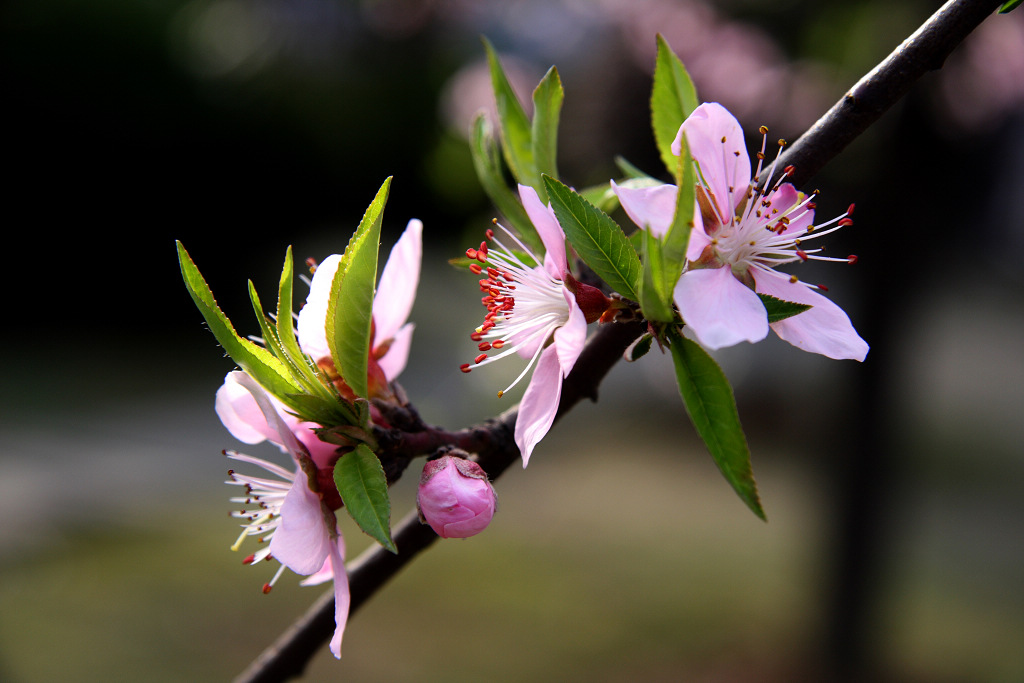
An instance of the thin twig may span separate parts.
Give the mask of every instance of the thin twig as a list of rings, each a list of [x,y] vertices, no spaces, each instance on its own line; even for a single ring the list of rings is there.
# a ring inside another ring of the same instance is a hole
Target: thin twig
[[[856,83],[837,103],[780,156],[777,168],[795,167],[789,181],[799,186],[806,182],[908,92],[912,85],[929,71],[940,69],[948,56],[975,28],[1002,4],[1001,0],[949,0],[884,60]],[[767,171],[757,180],[762,184],[768,181]]]
[[[798,185],[805,183],[897,101],[928,71],[938,69],[956,46],[1001,4],[1002,0],[950,0],[901,45],[862,79],[780,157],[779,166],[795,166],[789,180]],[[234,680],[238,683],[265,683],[281,681],[300,675],[315,652],[327,642],[334,629],[333,594],[329,591]],[[400,553],[395,555],[379,547],[370,548],[348,566],[352,600],[350,613],[354,613],[371,595],[438,537],[412,513],[399,524],[393,537]],[[592,337],[569,377],[564,381],[558,418],[583,398],[596,399],[598,386],[630,342],[644,330],[637,324],[614,324],[602,328]],[[479,461],[493,480],[519,457],[511,436],[517,414],[514,408],[494,420],[473,429],[487,431],[491,445],[479,454]]]

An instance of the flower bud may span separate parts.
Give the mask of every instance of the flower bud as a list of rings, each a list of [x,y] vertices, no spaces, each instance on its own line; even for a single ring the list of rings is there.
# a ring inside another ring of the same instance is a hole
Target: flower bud
[[[444,538],[463,538],[472,536],[483,530],[490,522],[496,509],[496,494],[483,469],[477,463],[458,457],[446,455],[426,463],[420,480],[417,498],[417,506],[421,521],[428,523],[438,535]]]

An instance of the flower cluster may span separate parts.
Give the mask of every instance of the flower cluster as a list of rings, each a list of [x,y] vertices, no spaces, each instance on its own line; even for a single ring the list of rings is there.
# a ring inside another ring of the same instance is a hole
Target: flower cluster
[[[345,545],[334,513],[343,506],[332,476],[333,466],[342,453],[337,446],[320,440],[315,432],[321,425],[300,420],[286,410],[283,404],[243,371],[230,372],[216,395],[216,411],[222,422],[235,438],[249,445],[267,441],[291,456],[292,469],[236,452],[225,452],[234,460],[261,468],[274,478],[244,474],[231,470],[229,484],[243,487],[246,494],[230,499],[245,508],[232,514],[242,521],[242,533],[233,547],[236,551],[247,536],[268,544],[245,559],[247,564],[274,559],[282,565],[264,588],[268,593],[285,568],[307,577],[301,584],[312,585],[334,580],[336,629],[330,644],[331,652],[338,658],[349,607],[348,579],[345,570]],[[411,220],[384,267],[373,305],[374,336],[371,345],[369,373],[371,395],[386,397],[390,392],[388,386],[406,366],[413,327],[408,319],[418,282],[422,247],[422,223]],[[332,280],[342,257],[333,254],[315,270],[306,303],[298,315],[297,334],[302,351],[326,370],[334,370],[326,338],[325,322]],[[348,387],[338,386],[343,395]]]
[[[679,155],[683,136],[698,168],[697,211],[687,252],[688,264],[674,289],[674,299],[681,316],[703,345],[714,350],[744,341],[756,342],[765,338],[770,326],[780,338],[802,349],[833,358],[863,360],[869,347],[854,329],[847,315],[835,304],[817,292],[821,288],[775,270],[777,266],[810,260],[854,262],[857,257],[837,258],[822,256],[821,249],[807,248],[807,243],[851,224],[852,204],[848,211],[824,223],[814,225],[815,195],[802,194],[785,181],[789,169],[784,169],[778,181],[756,186],[765,158],[766,130],[753,175],[740,124],[725,108],[715,102],[700,105],[681,126],[672,150]],[[677,189],[673,184],[637,189],[613,186],[624,209],[637,225],[659,237],[672,223]],[[759,293],[812,307],[800,314],[770,324]]]
[[[781,338],[799,348],[833,358],[863,360],[869,348],[839,307],[817,292],[825,287],[809,284],[775,269],[785,264],[811,260],[855,262],[857,257],[833,258],[806,244],[852,223],[853,206],[832,220],[814,225],[815,195],[805,195],[785,181],[791,169],[784,169],[776,182],[756,185],[765,159],[766,136],[753,173],[739,122],[718,103],[704,103],[682,123],[672,148],[678,157],[684,136],[697,168],[697,201],[686,261],[672,295],[680,316],[703,346],[714,349],[765,339],[770,327]],[[483,323],[470,336],[478,344],[479,356],[461,367],[463,373],[516,353],[528,361],[525,369],[500,396],[535,369],[519,407],[514,436],[526,466],[536,444],[546,435],[556,415],[563,382],[583,350],[587,324],[599,319],[610,303],[598,289],[577,283],[568,268],[564,233],[551,206],[543,205],[534,189],[519,185],[520,200],[546,250],[542,261],[507,229],[508,246],[489,229],[487,242],[467,251],[473,273],[485,276],[480,282],[486,312]],[[643,187],[622,186],[610,183],[628,217],[658,239],[665,236],[674,220],[678,187],[668,184]],[[761,295],[810,307],[802,312],[771,323]],[[775,176],[775,162],[768,176]]]

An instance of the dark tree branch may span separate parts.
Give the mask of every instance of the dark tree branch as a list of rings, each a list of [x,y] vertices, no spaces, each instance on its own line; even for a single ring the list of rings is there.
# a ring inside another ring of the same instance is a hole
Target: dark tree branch
[[[1001,4],[1002,0],[950,0],[879,65],[865,76],[779,158],[779,167],[794,166],[791,183],[804,184],[897,101],[927,71],[940,68],[953,49]],[[240,683],[266,683],[287,680],[302,673],[308,661],[330,637],[334,629],[333,593],[329,591],[234,680]],[[478,453],[478,461],[493,480],[518,459],[519,453],[512,438],[517,411],[513,409],[483,425],[453,433],[433,429],[391,435],[391,442],[382,445],[400,455],[420,454],[449,442]],[[362,604],[421,551],[430,546],[437,536],[412,513],[399,524],[393,536],[399,551],[397,555],[375,546],[348,565],[352,601],[349,614],[354,614]],[[557,419],[585,397],[596,401],[598,385],[628,346],[646,328],[638,322],[603,326],[588,343],[569,377],[564,381]]]
[[[895,103],[907,93],[911,86],[927,72],[941,68],[946,58],[976,27],[1002,4],[1001,0],[949,0],[884,60],[862,78],[823,116],[794,143],[782,152],[777,168],[795,167],[789,181],[799,187],[816,174]],[[762,184],[768,181],[766,170],[757,181]]]

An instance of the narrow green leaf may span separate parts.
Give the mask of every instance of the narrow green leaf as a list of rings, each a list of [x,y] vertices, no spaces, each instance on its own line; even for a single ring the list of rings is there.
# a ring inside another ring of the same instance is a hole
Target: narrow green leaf
[[[307,357],[301,350],[296,337],[293,316],[293,293],[294,271],[293,258],[291,246],[286,249],[286,254],[279,283],[276,330],[282,348],[293,363],[308,367]]]
[[[665,268],[662,244],[649,230],[641,230],[642,236],[643,276],[640,282],[639,293],[639,302],[644,316],[647,320],[659,322],[671,322],[675,316],[672,306],[672,297],[674,285],[681,272],[676,272],[673,277]]]
[[[368,397],[367,371],[371,337],[372,307],[375,288],[381,221],[391,181],[388,177],[367,209],[359,225],[345,250],[332,284],[326,319],[326,334],[329,348],[337,370],[356,396]]]
[[[540,184],[540,178],[535,162],[531,137],[531,125],[503,69],[493,45],[484,37],[483,42],[486,49],[497,110],[499,118],[499,128],[504,156],[513,175],[518,182],[538,188]]]
[[[354,450],[343,455],[336,463],[334,469],[334,480],[338,491],[349,513],[362,530],[392,552],[397,554],[397,549],[391,537],[390,522],[390,503],[386,478],[379,459],[365,444],[358,444]]]
[[[671,350],[681,395],[687,412],[721,472],[747,506],[761,519],[766,519],[752,474],[749,450],[740,422],[731,386],[717,363],[696,343],[676,334],[671,341]]]
[[[638,300],[637,290],[642,276],[642,269],[637,253],[616,222],[563,183],[545,175],[543,179],[556,216],[570,243],[586,264],[614,290],[634,301]]]
[[[271,325],[269,320],[264,312],[253,282],[249,279],[248,284],[248,289],[252,305],[260,326],[264,347],[276,356],[280,360],[287,365],[287,360],[280,346],[276,330]]]
[[[543,253],[543,245],[536,231],[518,198],[506,182],[489,123],[485,115],[480,113],[474,121],[471,132],[470,150],[477,176],[485,192],[518,235],[530,247]]]
[[[682,123],[699,104],[695,88],[684,66],[668,45],[662,36],[657,35],[657,54],[650,105],[652,126],[656,143],[665,166],[674,176],[676,168],[676,159],[671,150],[671,145]]]
[[[534,109],[531,133],[533,156],[537,173],[557,178],[557,142],[558,128],[564,92],[556,67],[551,67],[533,92],[533,101]],[[535,186],[543,202],[547,199],[542,185]]]
[[[301,393],[301,387],[295,383],[286,365],[266,349],[238,335],[230,321],[217,304],[209,287],[180,241],[176,242],[180,266],[186,287],[218,342],[236,363],[270,393],[287,402],[286,397],[291,394]]]
[[[1021,5],[1024,0],[1008,0],[999,8],[999,13],[1004,14],[1009,12]]]
[[[767,294],[757,293],[767,311],[769,324],[781,321],[810,309],[812,306],[807,304],[792,302],[776,298]]]
[[[694,167],[684,138],[680,157],[673,157],[676,163],[675,176],[677,188],[676,204],[673,220],[664,237],[664,254],[665,269],[676,272],[676,280],[681,272],[686,259],[687,249],[694,222],[694,215],[696,200],[696,179]]]
[[[303,420],[327,426],[354,425],[363,425],[366,420],[361,420],[353,406],[336,397],[329,397],[307,394],[293,394],[286,397],[286,402]]]

